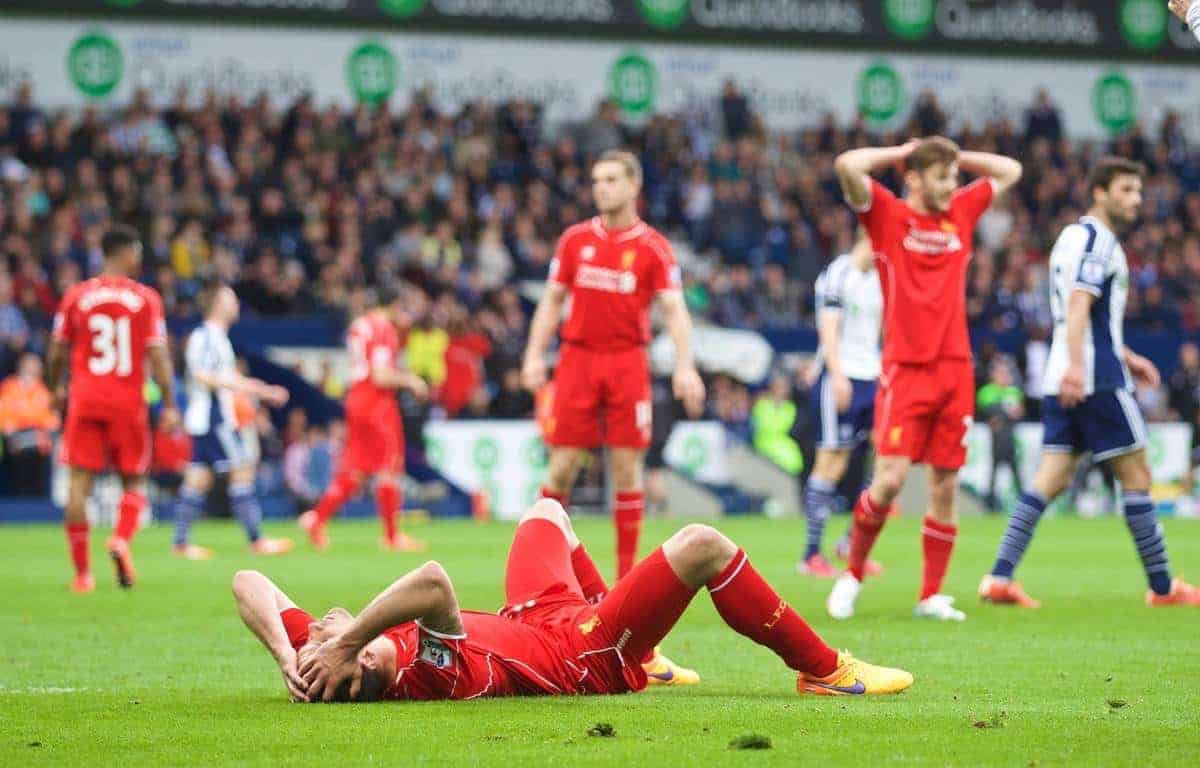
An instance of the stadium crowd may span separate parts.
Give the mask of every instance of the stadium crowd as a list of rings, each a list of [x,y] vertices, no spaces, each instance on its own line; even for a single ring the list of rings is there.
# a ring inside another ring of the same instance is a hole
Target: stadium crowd
[[[0,111],[0,376],[14,375],[0,390],[0,425],[23,451],[45,449],[44,433],[55,427],[45,393],[35,392],[36,357],[44,352],[56,301],[69,286],[99,269],[99,237],[112,220],[134,224],[145,239],[144,279],[161,291],[169,317],[194,317],[201,285],[213,278],[235,285],[248,317],[334,313],[350,318],[367,307],[370,285],[403,276],[426,287],[434,300],[409,337],[408,363],[435,387],[439,407],[449,416],[527,417],[534,401],[520,390],[518,370],[535,286],[546,276],[558,233],[591,213],[588,160],[608,147],[627,146],[639,152],[645,167],[644,218],[671,235],[684,270],[686,298],[695,318],[722,326],[771,332],[812,325],[812,285],[824,265],[851,245],[854,215],[842,202],[832,168],[835,154],[854,145],[896,143],[909,135],[949,134],[964,146],[1018,156],[1027,169],[1019,190],[982,218],[969,285],[969,313],[974,329],[1024,342],[1014,371],[1028,398],[1037,400],[1037,375],[1050,325],[1046,256],[1058,231],[1087,207],[1086,170],[1094,157],[1109,151],[1143,161],[1149,169],[1143,220],[1124,240],[1132,266],[1129,325],[1136,332],[1200,330],[1200,150],[1187,146],[1179,114],[1168,113],[1157,126],[1138,126],[1109,145],[1070,141],[1050,95],[1040,92],[1024,117],[953,126],[934,95],[923,94],[903,128],[881,136],[862,121],[840,126],[831,115],[800,133],[770,133],[736,84],[729,82],[712,109],[626,121],[615,102],[602,102],[590,119],[576,126],[548,126],[535,103],[477,103],[446,112],[419,91],[406,109],[322,106],[304,98],[290,105],[184,93],[161,107],[141,92],[127,104],[74,111],[44,110],[26,85]],[[1179,368],[1161,393],[1140,393],[1151,418],[1200,418],[1200,355],[1185,345]],[[748,427],[753,400],[744,383],[724,379],[710,389],[713,416]],[[982,345],[980,385],[986,384],[995,348]],[[327,376],[321,388],[336,396],[345,385]],[[35,406],[11,404],[29,390]]]

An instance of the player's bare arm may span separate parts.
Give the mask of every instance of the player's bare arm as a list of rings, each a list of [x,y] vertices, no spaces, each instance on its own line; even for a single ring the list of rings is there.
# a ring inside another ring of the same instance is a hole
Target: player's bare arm
[[[870,205],[870,176],[876,173],[903,162],[920,143],[916,138],[901,145],[890,147],[866,148],[851,150],[839,155],[835,162],[835,171],[844,194],[849,204],[856,209],[863,209]]]
[[[1084,384],[1084,338],[1090,322],[1090,309],[1096,298],[1093,294],[1081,290],[1071,291],[1068,301],[1066,324],[1069,365],[1061,381],[1058,399],[1064,407],[1071,408],[1083,401],[1085,395]]]
[[[560,323],[567,294],[567,286],[548,280],[530,324],[529,338],[523,360],[522,379],[524,386],[531,391],[536,391],[546,383],[546,372],[545,355],[550,343]]]
[[[689,416],[695,418],[703,412],[705,393],[704,384],[695,366],[691,346],[692,324],[682,291],[677,289],[660,292],[658,299],[663,312],[667,332],[673,342],[675,353],[675,363],[672,381],[674,395],[682,402]]]
[[[214,390],[226,390],[238,394],[243,394],[264,401],[269,405],[277,407],[286,403],[289,396],[287,389],[281,386],[273,385],[256,378],[246,376],[237,371],[224,374],[216,374],[209,372],[196,370],[192,372],[192,378],[204,386]]]
[[[1200,40],[1200,3],[1195,0],[1171,0],[1168,4],[1169,9],[1182,21],[1186,23],[1198,40]]]
[[[69,359],[69,349],[67,343],[51,338],[48,349],[44,376],[47,388],[53,393],[57,406],[62,407],[65,403],[64,375],[66,371]]]
[[[328,640],[305,663],[300,671],[307,686],[308,701],[331,701],[338,688],[347,680],[354,680],[350,689],[350,700],[358,699],[359,680],[355,678],[358,671],[358,654],[368,643],[390,627],[414,621],[432,632],[457,636],[462,635],[463,627],[454,590],[448,575],[439,563],[430,561],[396,581],[367,605],[341,634]]]
[[[1001,197],[1019,182],[1023,173],[1023,168],[1021,162],[1009,157],[985,152],[969,151],[960,151],[959,156],[959,165],[960,169],[969,173],[990,178],[993,183],[995,199]]]
[[[246,625],[259,640],[277,662],[290,695],[294,701],[307,701],[306,685],[298,670],[296,652],[289,641],[281,616],[282,611],[296,606],[269,578],[257,571],[243,570],[235,574],[232,587],[239,614]]]
[[[174,373],[169,353],[165,344],[157,344],[147,348],[147,357],[150,375],[161,391],[163,409],[161,417],[164,428],[171,431],[178,425],[180,418],[176,398]]]
[[[428,395],[428,385],[422,378],[405,367],[390,364],[375,366],[372,371],[371,378],[373,384],[383,389],[398,390],[407,390],[420,400],[424,400]]]
[[[839,343],[841,319],[841,310],[827,307],[820,310],[817,317],[817,327],[819,343],[825,368],[831,383],[838,411],[843,412],[849,408],[852,395],[852,385],[842,370]]]

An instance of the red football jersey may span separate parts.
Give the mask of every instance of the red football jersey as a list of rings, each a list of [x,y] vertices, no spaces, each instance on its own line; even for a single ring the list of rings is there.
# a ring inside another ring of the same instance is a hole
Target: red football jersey
[[[351,359],[350,388],[345,404],[347,409],[372,411],[382,402],[395,402],[395,391],[377,386],[372,380],[372,372],[380,368],[389,369],[396,368],[401,345],[399,333],[393,324],[380,312],[370,312],[354,320],[347,333],[347,344]]]
[[[162,302],[158,292],[129,278],[114,276],[100,276],[75,285],[64,295],[54,319],[53,338],[71,347],[71,376],[69,388],[69,408],[83,414],[135,413],[146,408],[144,389],[146,379],[145,359],[148,346],[165,344],[167,340]]]
[[[579,684],[586,675],[584,668],[568,663],[549,632],[494,614],[465,611],[461,614],[465,632],[461,637],[451,637],[425,629],[412,621],[383,632],[397,647],[397,677],[385,695],[390,699],[421,700],[469,699],[481,697],[570,694],[580,692]],[[307,641],[310,615],[300,609],[288,609],[281,614],[292,646],[298,651]]]
[[[870,203],[858,215],[871,239],[876,255],[884,301],[883,363],[925,364],[936,359],[972,359],[966,314],[966,279],[976,223],[992,202],[994,189],[990,179],[980,179],[955,191],[948,212],[922,216],[878,182],[872,179]]]
[[[606,230],[598,216],[568,228],[560,238],[549,272],[549,280],[567,286],[572,298],[569,315],[562,329],[562,340],[596,351],[619,351],[646,345],[651,338],[649,307],[656,295],[663,291],[680,287],[680,274],[669,243],[658,231],[641,221],[624,230]]]

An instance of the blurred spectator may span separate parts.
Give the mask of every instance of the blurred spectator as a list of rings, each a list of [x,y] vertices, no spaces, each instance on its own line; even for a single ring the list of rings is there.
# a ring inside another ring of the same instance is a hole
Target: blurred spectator
[[[0,273],[0,373],[12,370],[16,360],[29,341],[30,328],[25,316],[14,302],[13,281],[7,273]]]
[[[1025,139],[1028,143],[1038,138],[1045,139],[1054,144],[1058,143],[1062,137],[1062,128],[1061,119],[1058,108],[1052,101],[1049,92],[1044,88],[1040,88],[1037,93],[1034,105],[1026,112]]]
[[[1169,379],[1168,385],[1170,406],[1180,420],[1193,425],[1197,424],[1197,417],[1200,413],[1200,348],[1194,342],[1187,342],[1180,346],[1178,366]]]
[[[725,81],[722,87],[720,102],[720,108],[725,138],[736,141],[749,132],[752,124],[752,116],[746,96],[741,92],[734,80],[730,79]]]
[[[500,419],[525,419],[532,416],[534,408],[534,399],[532,394],[523,388],[521,381],[520,370],[516,368],[509,368],[502,374],[501,379],[500,389],[491,402],[489,409],[489,413],[492,417]]]
[[[48,491],[49,456],[52,445],[51,433],[59,428],[59,418],[52,408],[52,395],[43,381],[41,359],[33,354],[23,354],[20,359],[17,373],[0,382],[0,430],[4,438],[4,451],[9,471],[9,487],[12,493],[20,495],[41,495]]]

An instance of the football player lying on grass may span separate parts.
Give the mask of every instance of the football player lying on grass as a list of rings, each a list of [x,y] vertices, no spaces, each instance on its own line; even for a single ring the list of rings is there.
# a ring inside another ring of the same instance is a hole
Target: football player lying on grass
[[[318,620],[300,609],[261,572],[239,571],[232,585],[241,617],[277,661],[293,701],[346,701],[466,699],[488,696],[626,693],[643,689],[649,683],[645,661],[654,665],[656,646],[675,625],[697,591],[706,586],[720,616],[733,630],[774,651],[797,676],[799,693],[843,695],[896,693],[913,683],[908,672],[871,665],[828,647],[764,580],[736,544],[711,527],[693,524],[682,528],[608,591],[561,505],[545,498],[531,506],[517,527],[504,576],[507,606],[497,614],[460,610],[449,576],[439,564],[431,561],[400,578],[356,615],[335,607]],[[671,678],[679,669],[666,662],[659,667],[664,678]]]

